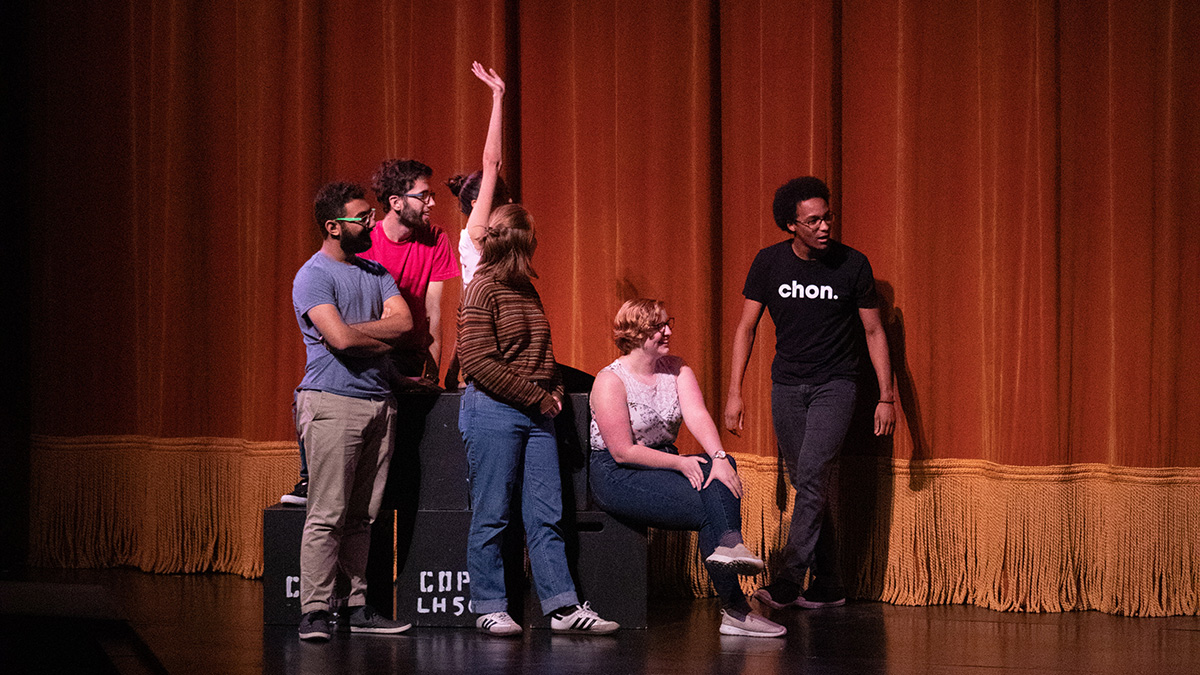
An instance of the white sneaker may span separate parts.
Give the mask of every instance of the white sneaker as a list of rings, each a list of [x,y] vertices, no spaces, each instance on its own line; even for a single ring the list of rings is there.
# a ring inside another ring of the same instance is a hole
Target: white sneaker
[[[292,491],[280,497],[280,503],[297,506],[306,506],[307,502],[308,478],[302,478],[294,487]]]
[[[618,623],[602,619],[598,614],[591,609],[589,603],[585,603],[581,606],[577,605],[574,611],[560,618],[551,617],[551,627],[553,632],[562,633],[587,634],[609,634],[619,629]]]
[[[731,635],[753,637],[781,637],[787,634],[787,629],[783,626],[773,622],[757,614],[751,613],[743,614],[733,611],[722,610],[722,619],[719,632],[724,635]]]
[[[503,611],[483,615],[477,618],[476,627],[481,631],[490,635],[505,636],[510,636],[522,633],[522,627],[514,621],[508,613]]]
[[[739,543],[733,547],[718,546],[710,556],[706,559],[706,563],[716,566],[723,567],[740,575],[754,576],[764,571],[765,566],[762,560],[751,553],[743,544]]]

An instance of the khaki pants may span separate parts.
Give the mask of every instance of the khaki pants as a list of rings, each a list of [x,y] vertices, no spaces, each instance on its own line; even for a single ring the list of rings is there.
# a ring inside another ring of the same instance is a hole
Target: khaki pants
[[[363,605],[366,601],[366,569],[370,540],[370,527],[380,508],[392,452],[396,407],[393,397],[378,401],[341,396],[320,391],[300,390],[296,397],[298,431],[306,449],[309,474],[307,513],[302,537],[300,588],[301,611],[329,610],[338,571],[342,571],[350,582],[349,606]]]

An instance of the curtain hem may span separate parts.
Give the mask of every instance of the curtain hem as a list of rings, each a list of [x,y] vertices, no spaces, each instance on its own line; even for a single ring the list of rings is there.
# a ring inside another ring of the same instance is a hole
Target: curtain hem
[[[1190,506],[1200,502],[1200,468],[1147,468],[1104,465],[1010,466],[979,460],[897,460],[889,458],[845,457],[833,482],[843,573],[850,596],[904,605],[969,604],[1004,611],[1099,611],[1135,617],[1200,614],[1200,514]],[[262,575],[262,511],[290,488],[298,468],[296,443],[260,443],[224,438],[167,439],[138,436],[34,437],[31,458],[30,564],[37,566],[89,568],[128,565],[154,573],[223,571],[253,578]],[[747,546],[770,563],[785,542],[793,497],[775,458],[737,454],[744,485],[743,532]],[[705,596],[712,594],[692,533],[652,531],[649,578],[654,593]],[[770,580],[770,564],[764,577],[742,579],[747,593]]]

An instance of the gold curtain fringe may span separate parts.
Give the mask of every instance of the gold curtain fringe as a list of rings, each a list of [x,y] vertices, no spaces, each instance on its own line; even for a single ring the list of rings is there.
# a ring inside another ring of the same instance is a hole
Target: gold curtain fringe
[[[1200,496],[1200,468],[1134,468],[1095,464],[1037,467],[1000,465],[980,460],[899,460],[847,456],[834,480],[843,576],[853,597],[912,605],[964,603],[1006,611],[1057,611],[1094,610],[1134,616],[1194,615],[1200,613]],[[290,488],[299,467],[295,443],[256,443],[224,438],[163,439],[135,436],[61,438],[35,436],[31,461],[31,563],[38,566],[95,567],[126,565],[161,573],[215,571],[258,577],[262,571],[262,510]],[[744,486],[743,532],[748,547],[770,562],[786,541],[792,496],[775,457],[737,455]],[[649,580],[654,593],[705,596],[713,593],[697,549],[695,533],[651,531]],[[746,592],[770,581],[770,573],[741,581]]]
[[[1003,611],[1060,611],[1093,610],[1135,616],[1193,615],[1200,613],[1200,516],[1193,505],[1200,502],[1200,468],[1144,468],[1091,464],[1056,466],[1006,466],[980,460],[895,460],[888,458],[846,457],[835,479],[835,506],[844,579],[852,596],[911,606],[961,602]],[[749,547],[769,560],[783,548],[790,519],[792,491],[780,477],[776,458],[737,456],[746,494],[743,500],[743,532]],[[705,575],[697,553],[692,553],[685,567],[688,576]],[[747,592],[770,579],[743,579]]]
[[[30,563],[37,566],[94,568],[127,565],[158,573],[217,571],[258,578],[262,572],[262,510],[291,488],[299,469],[296,443],[259,443],[223,438],[162,439],[139,436],[54,437],[36,436],[32,440],[31,464]]]

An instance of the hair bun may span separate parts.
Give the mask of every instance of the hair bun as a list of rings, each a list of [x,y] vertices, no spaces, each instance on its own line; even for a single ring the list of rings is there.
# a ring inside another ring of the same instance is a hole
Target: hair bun
[[[445,183],[449,188],[452,194],[456,197],[458,197],[463,187],[467,183],[468,176],[464,174],[458,174],[449,178]]]

